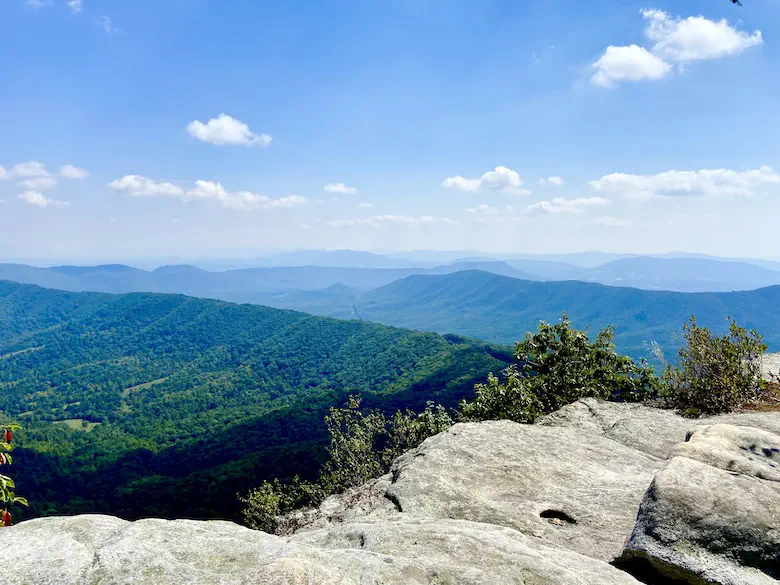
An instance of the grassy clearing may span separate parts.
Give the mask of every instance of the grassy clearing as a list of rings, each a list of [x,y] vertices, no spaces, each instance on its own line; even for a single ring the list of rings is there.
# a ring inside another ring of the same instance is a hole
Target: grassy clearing
[[[89,432],[101,424],[98,422],[94,422],[84,421],[84,419],[65,419],[67,420],[55,421],[54,424],[59,424],[64,425],[74,430],[81,430]]]

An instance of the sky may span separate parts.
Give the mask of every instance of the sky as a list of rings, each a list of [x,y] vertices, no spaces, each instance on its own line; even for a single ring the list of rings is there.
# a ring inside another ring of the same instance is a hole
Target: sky
[[[727,0],[621,1],[517,0],[338,0],[278,2],[243,0],[0,0],[0,260],[65,259],[99,261],[161,257],[234,257],[271,249],[468,250],[508,253],[559,253],[595,250],[646,254],[679,250],[729,256],[780,257],[780,117],[777,112],[780,89],[780,0],[744,0],[741,8]]]

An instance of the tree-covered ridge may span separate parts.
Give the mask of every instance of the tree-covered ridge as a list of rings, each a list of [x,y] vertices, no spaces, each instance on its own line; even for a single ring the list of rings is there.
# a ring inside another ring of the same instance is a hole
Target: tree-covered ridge
[[[479,271],[464,271],[455,274],[436,276],[412,276],[362,294],[355,302],[355,309],[363,319],[400,327],[412,327],[421,330],[462,334],[500,343],[512,343],[534,329],[540,320],[553,322],[566,312],[577,327],[597,331],[608,326],[615,326],[615,343],[618,351],[636,358],[649,357],[648,344],[656,341],[669,359],[673,359],[683,340],[683,324],[693,315],[719,335],[728,332],[729,315],[748,328],[761,330],[771,351],[780,351],[780,314],[776,309],[780,301],[780,286],[729,293],[686,293],[605,286],[594,283],[574,281],[560,282],[532,282]]]
[[[324,437],[323,414],[351,393],[363,393],[368,403],[393,408],[408,404],[420,406],[428,399],[454,404],[491,371],[502,370],[509,355],[503,348],[490,348],[479,342],[355,321],[341,321],[263,307],[163,294],[126,294],[70,293],[0,282],[0,411],[25,423],[18,454],[27,461],[18,478],[36,513],[103,511],[132,517],[146,515],[215,517],[235,515],[234,493],[256,484],[262,479],[316,466]],[[184,489],[201,496],[184,500],[179,496]]]

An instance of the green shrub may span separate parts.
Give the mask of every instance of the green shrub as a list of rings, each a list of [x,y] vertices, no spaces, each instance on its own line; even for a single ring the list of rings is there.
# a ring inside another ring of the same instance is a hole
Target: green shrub
[[[0,502],[3,506],[3,510],[0,513],[0,526],[11,526],[13,519],[11,514],[8,510],[8,506],[19,505],[28,506],[28,502],[25,498],[18,496],[14,493],[15,485],[14,480],[10,477],[0,473]],[[11,452],[14,448],[12,444],[13,440],[13,433],[20,429],[20,425],[16,424],[4,424],[0,426],[0,466],[7,466],[13,464],[13,459]]]
[[[305,506],[316,506],[326,497],[360,485],[387,472],[395,458],[418,445],[427,438],[443,431],[454,423],[444,407],[429,402],[422,414],[409,410],[397,412],[390,418],[377,409],[367,410],[361,408],[361,397],[352,395],[344,407],[331,409],[325,420],[330,436],[329,459],[320,472],[317,483],[305,482],[296,477],[290,483],[282,483],[277,480],[266,481],[241,500],[244,505],[243,514],[245,523],[250,527],[278,534],[286,534],[295,531],[295,519],[289,516],[289,512]]]
[[[675,367],[667,366],[664,378],[666,388],[665,395],[671,406],[688,416],[728,412],[759,396],[761,381],[761,356],[767,347],[762,341],[761,335],[756,330],[748,331],[729,318],[729,334],[719,337],[715,336],[706,328],[697,326],[695,318],[691,317],[690,322],[684,325],[685,344],[679,352],[679,362]]]
[[[294,519],[287,516],[293,510],[307,506],[318,505],[324,498],[321,488],[317,484],[303,481],[297,475],[288,483],[283,483],[276,479],[269,481],[264,481],[259,487],[254,489],[244,498],[239,499],[244,505],[242,512],[245,524],[251,528],[274,534],[288,534],[294,532],[296,527]]]
[[[530,424],[540,416],[554,411],[581,398],[592,397],[609,400],[636,402],[656,397],[662,386],[652,370],[643,363],[637,364],[631,358],[617,354],[613,342],[613,328],[602,329],[591,343],[586,332],[574,329],[565,313],[560,322],[554,325],[541,322],[536,333],[529,333],[524,340],[516,345],[515,356],[517,363],[506,369],[502,380],[491,375],[487,383],[475,385],[475,398],[470,402],[462,402],[461,415],[464,420],[475,421],[494,419],[507,419]]]

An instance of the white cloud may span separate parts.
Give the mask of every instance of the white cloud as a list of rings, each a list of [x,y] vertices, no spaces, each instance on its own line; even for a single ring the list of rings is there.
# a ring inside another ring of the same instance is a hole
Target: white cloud
[[[39,161],[30,161],[16,164],[8,170],[0,166],[0,179],[19,178],[37,178],[52,177],[52,174],[48,171],[43,163]],[[66,165],[60,168],[60,176],[71,179],[81,179],[89,176],[89,172],[83,169],[70,165]]]
[[[45,208],[50,206],[61,207],[69,206],[69,203],[47,198],[43,193],[33,190],[29,190],[17,196],[27,203],[34,206]]]
[[[128,175],[110,183],[109,187],[115,190],[124,191],[135,197],[156,196],[162,196],[183,197],[186,192],[183,188],[170,182],[158,181],[138,175]]]
[[[666,12],[654,9],[640,11],[647,24],[643,34],[654,44],[650,49],[634,44],[627,46],[609,46],[602,55],[592,66],[596,70],[591,78],[592,84],[603,87],[613,87],[617,82],[661,79],[671,72],[675,63],[681,68],[686,64],[697,61],[716,59],[741,53],[750,48],[763,44],[762,32],[757,30],[750,34],[732,27],[727,20],[714,21],[701,16],[682,17],[673,18]]]
[[[672,66],[643,47],[634,44],[629,46],[608,46],[603,54],[593,65],[595,72],[590,79],[593,84],[602,87],[613,87],[616,82],[625,81],[656,80],[664,77],[671,71]]]
[[[443,187],[467,192],[478,192],[484,190],[497,191],[509,194],[522,195],[529,195],[530,191],[522,187],[523,182],[519,174],[515,171],[503,166],[497,166],[494,170],[484,173],[480,178],[472,179],[468,179],[462,176],[447,177],[442,184]]]
[[[600,197],[589,197],[587,198],[576,198],[572,199],[556,198],[551,201],[540,201],[527,207],[527,213],[548,214],[577,213],[583,213],[585,208],[608,205],[610,200]]]
[[[401,215],[376,215],[371,217],[345,220],[332,220],[325,223],[330,227],[337,228],[361,226],[379,227],[391,224],[395,224],[415,226],[441,224],[446,225],[459,225],[458,222],[449,218],[428,216],[413,217]]]
[[[118,32],[121,32],[120,29],[116,28],[113,26],[111,18],[107,16],[102,16],[99,21],[104,30],[106,34],[110,34]]]
[[[266,134],[257,135],[251,131],[248,125],[223,113],[216,118],[211,119],[206,123],[197,120],[190,123],[187,127],[188,133],[195,139],[217,145],[239,145],[252,146],[256,145],[267,146],[271,143],[272,137]]]
[[[66,165],[61,167],[60,168],[60,175],[65,178],[78,180],[86,178],[90,175],[89,171],[72,165]]]
[[[19,183],[19,185],[24,187],[29,190],[36,191],[43,191],[53,189],[58,185],[58,181],[51,177],[37,177],[33,178],[27,179]]]
[[[633,222],[631,220],[621,219],[610,216],[606,216],[596,219],[591,222],[594,225],[599,225],[607,227],[629,227],[633,226]]]
[[[356,188],[348,186],[341,182],[337,183],[331,183],[326,185],[324,189],[325,192],[333,193],[350,194],[355,194],[358,192]]]
[[[475,207],[466,208],[466,212],[473,214],[496,215],[500,213],[500,209],[497,207],[484,204],[480,204]]]
[[[720,58],[726,56],[738,54],[752,47],[763,44],[762,32],[757,30],[750,34],[730,26],[727,20],[713,21],[701,16],[693,16],[686,18],[673,18],[667,13],[661,10],[643,10],[642,15],[648,23],[645,31],[646,37],[655,43],[652,49],[653,53],[671,62],[682,63]]]
[[[39,9],[51,5],[51,0],[26,0],[26,4],[35,9]]]
[[[367,208],[365,209],[373,208],[374,206],[374,205],[368,202],[360,202],[359,205],[360,208]]]
[[[16,177],[47,177],[51,175],[45,168],[44,164],[38,161],[28,161],[30,162],[21,163],[14,165],[11,170],[11,174]]]
[[[176,184],[164,181],[156,181],[152,179],[136,175],[129,175],[109,183],[109,188],[126,192],[132,196],[141,197],[174,197],[186,202],[197,200],[204,201],[208,200],[215,201],[227,208],[247,210],[258,209],[289,208],[305,204],[307,200],[303,197],[296,195],[291,195],[275,199],[259,194],[247,191],[228,192],[219,182],[197,180],[193,189],[187,190]]]
[[[72,13],[79,13],[83,11],[83,0],[68,0],[68,6]]]
[[[754,195],[755,189],[763,185],[780,183],[780,176],[768,166],[763,166],[758,169],[748,170],[740,172],[728,169],[707,169],[696,171],[683,171],[673,170],[651,175],[640,175],[620,173],[613,173],[589,182],[590,186],[597,191],[604,193],[619,194],[631,199],[649,199],[655,197],[739,195],[746,196]]]
[[[306,198],[296,195],[291,195],[277,199],[273,199],[264,195],[246,191],[228,192],[220,183],[198,180],[195,189],[187,192],[186,198],[201,199],[212,199],[217,201],[227,208],[250,210],[255,209],[290,208],[306,203]]]
[[[548,178],[540,178],[538,182],[540,186],[561,186],[565,184],[564,179],[558,176],[552,176]]]

